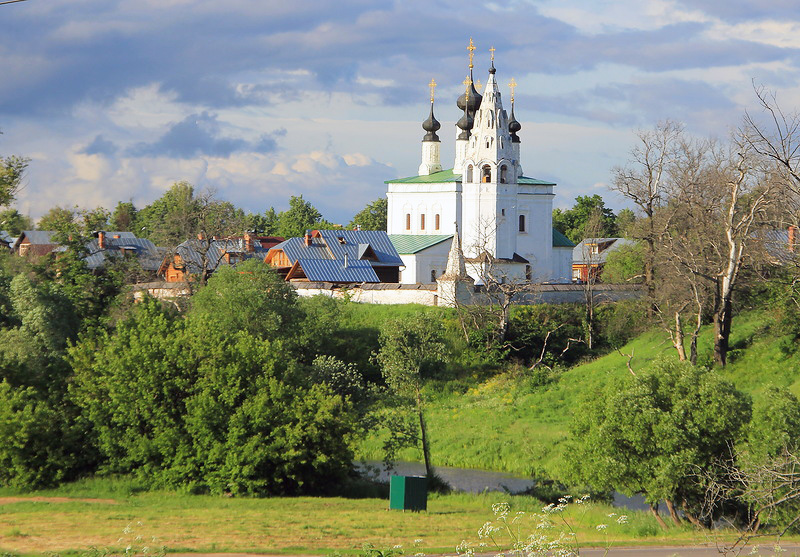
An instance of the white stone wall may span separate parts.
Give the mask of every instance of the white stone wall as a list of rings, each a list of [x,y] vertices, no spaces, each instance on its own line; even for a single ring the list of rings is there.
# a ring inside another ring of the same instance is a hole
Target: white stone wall
[[[570,283],[572,276],[572,260],[573,248],[567,247],[553,247],[553,259],[554,277],[552,278],[552,282]]]
[[[443,241],[416,254],[411,254],[401,255],[405,268],[401,270],[400,282],[403,284],[436,284],[431,279],[431,270],[435,270],[437,277],[442,275],[445,271],[447,264],[447,259],[451,242]]]
[[[387,195],[388,201],[387,228],[388,234],[423,234],[428,235],[451,234],[455,233],[455,223],[461,221],[461,189],[459,183],[421,184],[417,183],[407,184],[390,184]],[[421,217],[425,214],[425,229],[421,228]],[[406,215],[410,215],[410,230],[406,226]],[[439,229],[436,229],[436,214],[439,214]]]

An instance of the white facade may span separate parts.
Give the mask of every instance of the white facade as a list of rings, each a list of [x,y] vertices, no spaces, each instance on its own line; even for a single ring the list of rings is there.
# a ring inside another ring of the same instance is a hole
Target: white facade
[[[419,176],[388,181],[388,235],[435,235],[460,233],[469,274],[480,284],[480,257],[491,256],[495,269],[501,269],[507,280],[538,282],[569,282],[571,274],[571,246],[553,249],[552,210],[555,184],[524,177],[519,159],[520,144],[515,132],[521,127],[514,121],[515,129],[509,129],[510,119],[504,108],[492,65],[480,104],[474,115],[467,113],[458,124],[463,131],[467,121],[472,125],[456,141],[455,167],[440,172],[438,127],[432,112],[423,126],[429,132],[424,138]],[[430,281],[431,271],[437,270],[438,258],[426,255],[425,251],[403,256],[406,266],[401,278],[402,283]]]

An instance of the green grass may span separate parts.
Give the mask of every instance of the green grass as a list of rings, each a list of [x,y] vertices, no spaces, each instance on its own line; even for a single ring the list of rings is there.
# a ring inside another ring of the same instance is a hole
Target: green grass
[[[474,378],[473,386],[464,393],[440,388],[431,389],[427,416],[434,464],[451,466],[497,470],[524,475],[542,474],[557,478],[567,455],[565,448],[570,420],[580,400],[598,396],[610,381],[629,375],[626,364],[627,355],[634,354],[631,364],[634,370],[643,369],[658,357],[676,358],[677,354],[664,331],[653,330],[636,338],[620,350],[564,371],[555,383],[533,388],[529,379],[530,372],[524,368],[485,380]],[[719,372],[738,388],[757,398],[768,385],[786,387],[800,397],[800,353],[786,353],[796,344],[789,337],[777,335],[768,314],[754,311],[736,317],[732,328],[730,364]],[[359,446],[359,458],[381,459],[382,432],[376,432]],[[710,326],[702,330],[698,345],[699,362],[711,362],[713,333]],[[417,449],[407,449],[399,456],[405,460],[419,461],[421,457]]]
[[[56,489],[21,495],[9,489],[0,490],[0,553],[40,555],[54,553],[69,554],[95,547],[121,554],[128,545],[140,550],[145,545],[154,548],[165,546],[170,552],[307,553],[322,554],[334,551],[354,553],[368,542],[381,549],[401,545],[408,550],[436,553],[451,551],[464,539],[476,540],[478,527],[491,518],[491,503],[509,501],[514,511],[538,512],[543,504],[530,497],[494,493],[477,495],[459,494],[429,496],[427,513],[388,511],[388,500],[304,497],[286,498],[232,498],[185,494],[166,491],[129,494],[138,489],[135,483],[123,478],[86,480]],[[690,528],[673,528],[665,533],[654,527],[652,519],[643,513],[630,513],[629,525],[608,527],[613,545],[682,544],[697,542],[698,534]],[[608,514],[619,510],[603,505],[594,505],[580,518],[576,515],[569,519],[583,544],[604,545],[606,536],[595,529],[596,524],[611,523]]]

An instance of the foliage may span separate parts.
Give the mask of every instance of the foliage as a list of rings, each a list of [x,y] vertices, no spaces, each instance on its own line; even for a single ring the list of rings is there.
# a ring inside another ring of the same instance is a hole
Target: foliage
[[[299,319],[299,311],[296,304],[296,295],[294,289],[279,277],[273,269],[260,261],[250,259],[234,267],[228,266],[220,267],[209,280],[191,299],[190,316],[218,326],[232,333],[244,331],[256,338],[284,338],[294,334],[294,329]]]
[[[27,157],[13,156],[0,157],[0,207],[9,205],[15,198],[17,192],[21,186],[22,178],[30,160]]]
[[[644,273],[644,259],[643,246],[639,243],[632,245],[625,245],[611,251],[608,255],[602,271],[601,279],[603,283],[616,284],[638,284],[643,281]]]
[[[358,226],[360,230],[372,230],[387,231],[387,223],[388,199],[384,196],[370,203],[363,209],[355,215],[347,226],[350,229],[354,229]]]
[[[137,236],[141,235],[137,229],[137,220],[138,212],[132,201],[125,202],[119,201],[110,217],[110,226],[115,231],[126,231],[135,233]]]
[[[538,304],[529,306],[517,306],[512,309],[509,333],[507,339],[513,350],[512,354],[526,362],[534,362],[543,355],[542,363],[549,366],[560,364],[570,365],[586,355],[586,346],[581,341],[583,334],[583,312],[580,306],[573,304]]]
[[[571,429],[573,437],[573,477],[598,489],[614,489],[629,495],[641,493],[649,504],[654,505],[661,500],[679,503],[687,515],[699,512],[703,494],[702,487],[692,480],[700,470],[709,470],[717,459],[729,457],[731,448],[750,418],[750,399],[714,372],[682,362],[659,360],[648,370],[624,381],[610,384],[599,399],[595,394],[583,401],[575,414]]]
[[[576,203],[571,209],[563,210],[557,208],[553,210],[553,227],[560,231],[576,244],[585,238],[585,227],[593,215],[598,215],[600,222],[600,228],[595,232],[596,237],[613,237],[617,236],[616,218],[612,210],[606,207],[604,201],[600,195],[596,194],[591,196],[579,196],[575,198]]]
[[[747,431],[746,450],[748,457],[758,462],[781,455],[785,452],[795,453],[800,447],[800,401],[788,390],[770,386],[754,405],[752,418]]]
[[[22,215],[17,209],[9,208],[4,210],[0,210],[0,231],[4,230],[13,236],[19,236],[23,230],[33,230],[33,222],[31,218],[25,215]]]
[[[35,489],[55,485],[62,481],[73,478],[81,459],[79,455],[83,438],[75,425],[75,416],[70,414],[72,406],[53,403],[32,387],[14,387],[4,379],[0,383],[0,485],[29,489]]]
[[[307,230],[333,228],[333,225],[322,218],[322,214],[300,195],[290,197],[288,210],[277,213],[272,207],[266,212],[264,224],[265,233],[280,236],[286,238],[303,236]]]

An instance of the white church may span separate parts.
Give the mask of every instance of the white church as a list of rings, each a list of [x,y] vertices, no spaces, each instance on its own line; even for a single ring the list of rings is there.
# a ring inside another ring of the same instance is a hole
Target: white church
[[[433,107],[435,82],[431,82],[431,104],[429,117],[423,122],[422,159],[417,176],[388,180],[388,215],[387,232],[405,264],[400,281],[407,284],[435,282],[445,272],[454,234],[460,236],[467,272],[477,285],[483,283],[488,271],[498,281],[567,283],[571,281],[573,243],[552,227],[552,214],[555,184],[524,176],[520,158],[520,124],[514,116],[514,80],[511,81],[511,116],[504,110],[497,82],[493,51],[487,81],[482,96],[475,88],[472,78],[474,46],[470,40],[470,76],[465,80],[466,90],[456,102],[463,115],[456,125],[455,158],[452,169],[443,169],[440,158],[440,140],[437,133],[441,126],[434,116]]]

